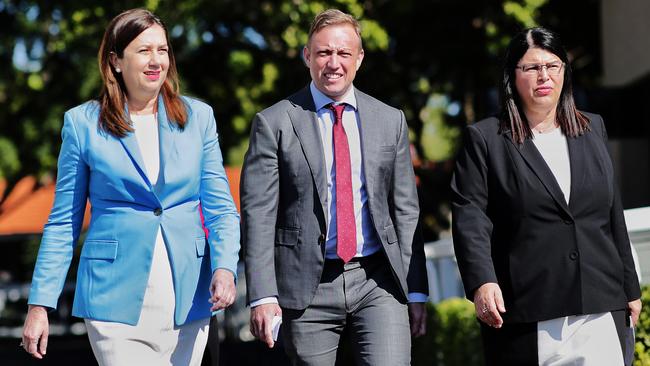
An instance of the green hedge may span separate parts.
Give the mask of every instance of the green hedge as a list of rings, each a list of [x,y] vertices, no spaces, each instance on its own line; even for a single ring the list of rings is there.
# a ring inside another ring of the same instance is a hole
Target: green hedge
[[[483,366],[483,353],[479,330],[479,325],[475,316],[473,304],[465,299],[454,298],[443,301],[435,305],[428,303],[428,314],[427,335],[413,340],[412,355],[412,366]]]
[[[428,325],[427,334],[413,341],[412,356],[412,365],[417,366],[483,366],[483,354],[479,328],[475,315],[473,304],[465,299],[451,298],[436,304],[428,304]],[[650,366],[650,286],[642,286],[642,301],[644,305],[641,313],[637,327],[635,351],[636,351],[634,366]]]
[[[642,299],[643,307],[639,319],[636,330],[635,359],[634,366],[650,366],[650,286],[647,285],[642,287]]]

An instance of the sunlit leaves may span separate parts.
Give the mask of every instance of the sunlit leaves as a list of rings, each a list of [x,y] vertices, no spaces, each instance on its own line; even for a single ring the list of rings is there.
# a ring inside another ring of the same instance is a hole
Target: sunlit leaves
[[[443,161],[451,159],[454,156],[460,135],[460,129],[456,126],[452,126],[445,123],[445,117],[454,106],[445,95],[435,93],[430,96],[426,105],[420,112],[420,119],[423,125],[420,139],[420,143],[425,158],[430,161]]]
[[[262,72],[263,78],[262,82],[260,86],[263,91],[268,93],[273,91],[275,83],[279,76],[279,72],[278,68],[275,64],[271,63],[266,63],[263,65]]]
[[[18,152],[15,146],[9,138],[0,136],[0,178],[6,178],[10,177],[19,171],[21,167],[21,163],[19,159]]]
[[[230,53],[229,58],[229,66],[235,73],[240,74],[248,72],[253,65],[253,58],[250,52],[241,50],[235,50]]]
[[[364,44],[364,48],[370,50],[380,50],[384,51],[387,50],[389,43],[389,36],[385,29],[377,22],[372,20],[363,19],[360,22],[362,30],[362,36]]]
[[[158,0],[146,0],[146,3],[145,8],[153,12],[156,12],[158,8],[160,1]]]
[[[33,73],[28,76],[27,81],[27,85],[32,89],[38,91],[42,90],[44,86],[43,78],[39,74],[35,73]]]
[[[503,9],[506,14],[514,18],[526,28],[533,27],[538,24],[536,18],[539,8],[549,0],[523,0],[521,1],[505,1],[503,5]]]

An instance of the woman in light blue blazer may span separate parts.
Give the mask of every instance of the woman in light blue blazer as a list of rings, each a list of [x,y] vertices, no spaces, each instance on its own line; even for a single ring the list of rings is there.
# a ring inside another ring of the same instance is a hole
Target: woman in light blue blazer
[[[199,365],[206,342],[210,313],[229,306],[235,299],[235,277],[239,246],[239,219],[224,171],[213,112],[207,104],[178,95],[178,77],[166,27],[156,16],[146,10],[133,9],[119,15],[108,25],[99,52],[99,64],[104,84],[101,97],[65,112],[54,205],[44,232],[33,276],[22,342],[26,351],[38,359],[45,356],[48,337],[47,311],[56,308],[82,224],[87,198],[91,206],[90,224],[81,253],[72,315],[84,318],[93,350],[100,365],[143,364],[168,365]],[[209,240],[203,230],[199,210],[203,212]]]

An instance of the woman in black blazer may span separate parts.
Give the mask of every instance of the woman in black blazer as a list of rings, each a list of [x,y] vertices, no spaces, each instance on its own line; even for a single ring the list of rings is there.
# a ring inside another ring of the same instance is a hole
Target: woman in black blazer
[[[453,198],[453,236],[457,258],[467,297],[474,302],[480,323],[487,365],[623,365],[625,353],[635,352],[623,343],[627,315],[635,325],[641,308],[639,283],[635,271],[621,204],[606,143],[607,137],[602,119],[599,115],[577,112],[572,95],[571,70],[566,53],[555,34],[543,28],[533,28],[521,32],[512,39],[506,53],[501,90],[502,114],[500,118],[489,118],[468,127],[466,141],[458,159],[452,184]]]

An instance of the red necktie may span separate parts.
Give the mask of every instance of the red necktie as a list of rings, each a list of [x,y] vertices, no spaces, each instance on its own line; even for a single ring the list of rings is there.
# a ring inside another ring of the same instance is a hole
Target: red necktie
[[[335,115],[335,122],[333,128],[334,154],[336,174],[336,215],[337,247],[337,255],[346,263],[356,255],[356,249],[357,239],[351,176],[351,164],[348,140],[342,122],[342,115],[345,108],[345,104],[334,105],[330,103],[327,107],[333,111]]]

